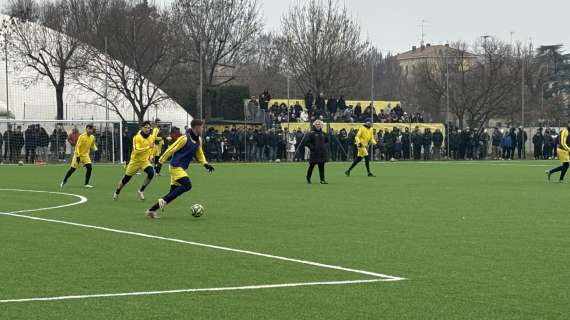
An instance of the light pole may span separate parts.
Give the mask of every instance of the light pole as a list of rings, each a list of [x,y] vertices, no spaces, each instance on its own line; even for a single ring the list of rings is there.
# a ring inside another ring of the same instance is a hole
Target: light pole
[[[203,40],[200,40],[199,47],[199,118],[203,120],[203,51]]]
[[[8,28],[6,22],[4,22],[2,27],[3,27],[4,46],[5,64],[5,86],[6,100],[6,104],[7,118],[9,117],[10,111],[9,91],[9,87],[8,83],[9,79],[8,72]]]

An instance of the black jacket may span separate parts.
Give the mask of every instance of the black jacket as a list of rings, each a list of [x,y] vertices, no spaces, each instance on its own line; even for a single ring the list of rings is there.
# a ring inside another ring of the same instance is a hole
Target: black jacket
[[[441,147],[443,143],[444,138],[442,132],[435,132],[433,135],[433,143],[435,147]]]
[[[327,161],[327,154],[326,150],[328,142],[328,138],[326,134],[321,131],[316,131],[318,130],[314,129],[308,135],[306,139],[306,144],[310,151],[310,163],[323,163]]]

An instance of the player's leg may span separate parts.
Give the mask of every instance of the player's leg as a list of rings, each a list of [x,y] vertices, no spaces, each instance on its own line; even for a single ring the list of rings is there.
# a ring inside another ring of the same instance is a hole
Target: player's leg
[[[150,183],[154,177],[155,173],[153,168],[152,165],[151,166],[150,163],[144,168],[144,172],[148,175],[147,176],[144,181],[138,192],[140,199],[143,200],[145,199],[144,195],[144,191],[146,188]]]
[[[307,172],[306,179],[308,184],[311,184],[311,179],[314,168],[316,164],[317,163],[310,163]]]
[[[352,164],[349,169],[345,172],[345,175],[350,176],[350,174],[351,170],[363,160],[363,157],[357,156],[354,160]]]
[[[321,163],[318,163],[319,174],[320,178],[320,183],[323,184],[328,184],[325,179],[325,163],[323,162],[319,162]]]
[[[192,185],[190,181],[189,177],[184,177],[176,181],[176,185],[172,185],[169,193],[163,197],[158,200],[148,211],[147,209],[147,215],[152,218],[156,218],[156,212],[158,209],[162,209],[167,205],[186,192],[190,191],[192,189]]]
[[[92,188],[91,184],[90,186],[90,181],[92,173],[92,164],[90,163],[88,163],[86,164],[85,165],[86,172],[85,177],[85,182],[84,186],[87,188]]]
[[[113,199],[116,200],[118,199],[120,193],[125,186],[129,183],[132,178],[141,168],[141,166],[134,162],[129,162],[126,168],[124,176],[121,181],[119,181],[117,188],[114,194],[113,195]]]
[[[66,174],[63,180],[60,185],[61,189],[66,184],[68,180],[73,174],[77,169],[79,164],[79,159],[75,157],[73,157],[70,167],[66,173]]]
[[[122,181],[119,181],[117,188],[113,196],[113,199],[116,200],[118,199],[119,195],[122,190],[128,183],[132,178],[132,175],[128,175],[126,172],[125,174],[121,180]]]
[[[558,167],[552,169],[545,172],[549,181],[550,181],[551,175],[557,172],[561,172],[560,178],[560,182],[562,182],[566,173],[568,169],[568,162],[570,161],[570,157],[569,154],[565,150],[557,149],[557,155],[560,161],[561,161],[561,165]]]
[[[371,172],[370,167],[370,156],[368,155],[364,158],[365,160],[365,164],[368,176],[369,177],[375,177],[375,175]]]

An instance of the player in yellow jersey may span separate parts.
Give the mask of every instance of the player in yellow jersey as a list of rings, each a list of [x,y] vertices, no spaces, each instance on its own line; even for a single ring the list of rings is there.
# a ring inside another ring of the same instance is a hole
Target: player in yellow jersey
[[[154,153],[154,167],[156,175],[160,176],[160,171],[161,173],[162,166],[159,161],[162,151],[164,144],[164,140],[162,137],[158,136],[155,140]]]
[[[550,182],[551,175],[556,172],[561,172],[559,180],[560,183],[563,183],[566,174],[569,168],[570,164],[570,138],[569,134],[570,130],[570,121],[567,122],[567,127],[563,129],[558,137],[557,146],[557,154],[558,158],[561,162],[561,166],[552,169],[545,172],[547,176]]]
[[[113,195],[113,199],[117,200],[121,191],[128,183],[132,178],[140,170],[144,171],[147,175],[142,185],[138,191],[138,195],[141,200],[145,200],[144,191],[153,179],[155,173],[151,162],[154,158],[155,141],[160,130],[155,126],[154,130],[149,120],[142,123],[141,129],[133,138],[132,147],[133,145],[131,156],[124,175],[121,181],[119,181],[116,191]],[[156,120],[155,124],[159,121],[160,120]]]
[[[150,218],[157,218],[157,209],[162,209],[182,194],[191,190],[192,186],[191,182],[186,171],[190,163],[194,159],[201,164],[210,172],[214,171],[214,167],[209,164],[206,159],[202,147],[202,141],[201,134],[204,123],[203,121],[194,119],[191,123],[191,127],[187,132],[172,143],[160,158],[159,162],[163,164],[170,159],[170,167],[171,183],[170,192],[166,195],[158,200],[146,213]]]
[[[350,176],[351,170],[359,163],[364,159],[365,161],[366,169],[369,177],[375,177],[370,170],[370,156],[368,151],[369,147],[377,143],[374,137],[374,133],[372,127],[372,121],[367,121],[364,126],[359,129],[355,137],[355,143],[357,146],[358,150],[357,156],[354,160],[351,166],[345,173],[346,176]]]
[[[97,150],[94,134],[95,130],[93,125],[90,124],[86,126],[86,132],[82,134],[78,138],[72,159],[71,166],[67,172],[65,176],[63,181],[61,182],[60,187],[63,188],[72,174],[76,171],[79,165],[83,165],[86,169],[85,181],[84,188],[94,188],[89,184],[92,172],[92,164],[90,156],[90,152]]]

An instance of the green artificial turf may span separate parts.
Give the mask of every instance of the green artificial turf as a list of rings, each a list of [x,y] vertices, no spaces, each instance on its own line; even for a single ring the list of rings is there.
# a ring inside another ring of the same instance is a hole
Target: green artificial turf
[[[343,173],[347,164],[330,164],[326,167],[329,185],[305,184],[305,164],[220,164],[212,175],[195,165],[189,169],[194,189],[170,205],[158,221],[145,218],[144,211],[168,190],[169,176],[158,177],[147,189],[145,202],[138,200],[135,192],[144,176],[137,176],[114,203],[111,194],[124,169],[118,166],[95,166],[92,180],[95,190],[82,189],[83,170],[77,172],[62,192],[87,196],[88,203],[54,210],[29,212],[20,214],[253,251],[407,278],[405,281],[198,293],[185,293],[0,304],[0,319],[568,319],[570,307],[570,185],[546,182],[543,172],[552,162],[373,163],[377,178],[367,178],[362,164],[349,179]],[[45,297],[308,282],[373,279],[365,275],[173,242],[0,214],[0,300]],[[68,167],[60,166],[0,166],[0,188],[59,191],[59,182]],[[0,213],[63,205],[79,200],[71,196],[15,191],[0,191]],[[190,215],[190,204],[201,203],[207,210],[198,220]]]

